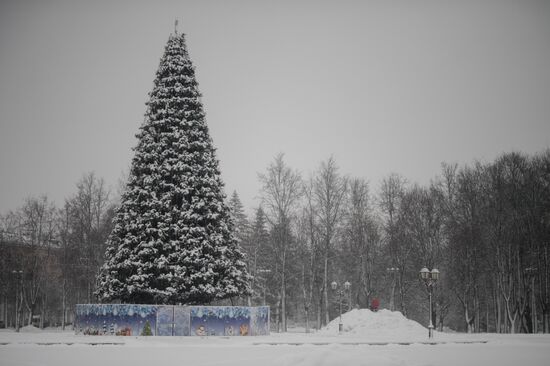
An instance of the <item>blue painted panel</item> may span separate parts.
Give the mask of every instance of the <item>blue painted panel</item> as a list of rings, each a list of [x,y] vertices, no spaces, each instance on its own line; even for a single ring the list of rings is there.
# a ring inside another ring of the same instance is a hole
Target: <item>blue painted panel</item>
[[[173,336],[174,334],[173,330],[174,306],[159,306],[157,313],[157,335],[162,336]]]
[[[250,335],[250,308],[246,307],[210,306],[197,306],[191,308],[191,335],[200,336],[246,336]]]
[[[174,336],[190,336],[190,308],[185,306],[174,306]]]
[[[89,305],[77,305],[76,312],[75,330],[76,334],[95,335],[121,335],[125,336],[148,335],[155,335],[156,323],[156,316],[157,306],[144,305],[91,304]]]
[[[259,307],[251,308],[251,335],[256,336],[265,335],[269,335],[270,324],[269,315],[269,307],[265,306]]]

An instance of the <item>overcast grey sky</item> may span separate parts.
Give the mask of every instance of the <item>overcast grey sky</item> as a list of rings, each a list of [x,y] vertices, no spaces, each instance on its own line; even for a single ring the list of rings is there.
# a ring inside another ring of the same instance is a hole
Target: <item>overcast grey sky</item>
[[[94,171],[114,187],[123,170],[128,167],[154,75],[175,18],[180,18],[180,30],[186,33],[190,55],[194,63],[207,114],[207,120],[216,148],[228,194],[236,188],[248,210],[255,206],[259,188],[257,173],[263,171],[277,153],[284,151],[288,164],[307,175],[332,154],[344,173],[369,179],[374,191],[382,178],[395,171],[414,182],[426,183],[439,172],[441,162],[471,163],[475,158],[488,162],[504,151],[538,152],[550,146],[550,1],[210,1],[11,1],[0,2],[0,213],[18,207],[26,196],[45,193],[58,203],[75,191],[75,183],[85,172]]]

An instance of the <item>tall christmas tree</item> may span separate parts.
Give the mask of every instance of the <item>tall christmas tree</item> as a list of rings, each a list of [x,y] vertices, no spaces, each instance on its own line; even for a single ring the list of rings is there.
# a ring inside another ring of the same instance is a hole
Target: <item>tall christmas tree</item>
[[[214,148],[208,131],[195,73],[185,43],[184,34],[170,36],[157,72],[143,124],[137,136],[139,140],[132,163],[129,179],[114,221],[114,228],[107,242],[106,261],[98,276],[97,295],[102,302],[119,301],[124,303],[161,304],[203,304],[216,300],[249,294],[249,276],[233,231],[234,226],[227,205]]]

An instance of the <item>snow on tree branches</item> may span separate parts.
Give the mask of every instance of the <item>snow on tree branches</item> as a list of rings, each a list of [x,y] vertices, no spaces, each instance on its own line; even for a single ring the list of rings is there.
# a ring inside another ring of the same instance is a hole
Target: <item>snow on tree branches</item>
[[[137,136],[139,141],[136,148],[126,189],[114,221],[114,228],[107,242],[106,261],[97,279],[97,295],[102,302],[121,301],[126,303],[199,304],[249,293],[249,279],[243,257],[234,234],[234,224],[227,206],[215,152],[206,122],[194,69],[187,50],[183,33],[170,36],[157,72],[144,121]]]

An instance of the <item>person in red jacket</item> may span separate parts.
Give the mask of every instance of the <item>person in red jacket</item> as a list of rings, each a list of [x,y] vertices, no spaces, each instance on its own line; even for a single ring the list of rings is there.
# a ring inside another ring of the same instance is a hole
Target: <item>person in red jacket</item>
[[[378,298],[373,298],[371,302],[371,311],[375,311],[374,312],[378,311],[380,304],[380,302]]]

